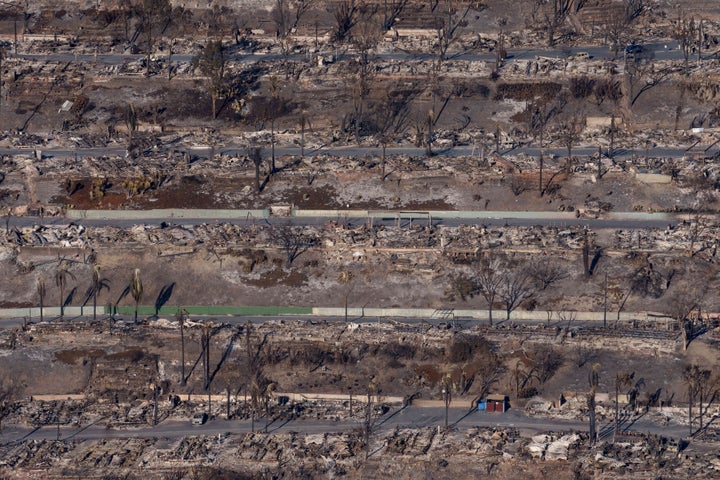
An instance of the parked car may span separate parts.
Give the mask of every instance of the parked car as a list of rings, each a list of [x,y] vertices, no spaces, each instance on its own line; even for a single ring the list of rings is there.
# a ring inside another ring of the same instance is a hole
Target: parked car
[[[191,424],[195,426],[203,425],[203,424],[207,422],[208,418],[208,417],[207,413],[203,412],[198,412],[193,415],[191,419]]]

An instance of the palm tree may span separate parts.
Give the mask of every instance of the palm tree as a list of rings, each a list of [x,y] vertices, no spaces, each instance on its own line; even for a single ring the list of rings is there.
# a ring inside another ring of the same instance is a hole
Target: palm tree
[[[93,269],[90,289],[89,290],[89,296],[92,296],[93,302],[93,320],[96,320],[96,316],[97,296],[100,291],[104,288],[109,289],[109,281],[105,278],[101,278],[100,273],[100,267],[96,265]]]
[[[65,288],[67,284],[67,277],[69,276],[75,278],[73,274],[68,271],[66,262],[61,262],[58,266],[55,275],[55,281],[60,290],[60,319],[62,319],[64,315],[65,298],[64,294]]]
[[[589,414],[589,429],[590,445],[594,444],[597,438],[596,423],[596,400],[595,398],[597,389],[599,385],[599,375],[601,367],[600,363],[594,363],[592,369],[589,375],[589,380],[590,390],[586,397]]]
[[[132,277],[130,285],[131,294],[135,301],[135,305],[134,320],[137,324],[138,312],[139,304],[142,298],[143,292],[143,287],[142,282],[140,276],[140,269],[136,268]]]
[[[615,414],[615,428],[613,436],[613,441],[615,441],[615,438],[619,429],[619,394],[620,390],[625,388],[631,385],[631,382],[634,377],[634,372],[630,373],[626,371],[616,371],[615,388],[616,397]]]
[[[46,293],[45,281],[42,277],[37,280],[37,291],[39,299],[40,315],[40,322],[43,322],[43,317],[44,301]]]

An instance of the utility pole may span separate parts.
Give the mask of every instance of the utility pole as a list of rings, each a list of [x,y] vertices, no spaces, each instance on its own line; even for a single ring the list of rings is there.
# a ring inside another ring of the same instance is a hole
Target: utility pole
[[[206,363],[206,358],[204,349],[205,347],[205,334],[204,331],[201,335],[200,344],[201,354],[203,361],[203,383],[204,389],[207,389],[207,385],[208,381]]]
[[[204,387],[206,391],[209,391],[210,385],[210,323],[206,322],[203,329],[202,342],[202,349],[204,373]]]
[[[186,386],[185,369],[185,347],[184,337],[185,315],[185,310],[183,307],[182,309],[178,309],[178,311],[176,314],[176,318],[179,324],[181,340],[181,383],[180,381],[181,386]]]

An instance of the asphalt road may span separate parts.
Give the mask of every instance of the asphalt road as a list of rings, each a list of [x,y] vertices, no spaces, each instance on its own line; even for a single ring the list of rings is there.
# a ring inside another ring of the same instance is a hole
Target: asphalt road
[[[31,440],[53,440],[58,438],[58,430],[61,439],[86,440],[121,438],[156,438],[177,439],[187,436],[231,434],[244,434],[251,430],[251,421],[228,421],[220,419],[214,419],[201,426],[192,426],[189,421],[165,421],[156,426],[143,426],[119,429],[108,428],[103,421],[93,425],[75,427],[51,425],[35,429],[6,426],[0,436],[0,442],[5,444]],[[499,427],[516,428],[526,435],[532,435],[543,432],[576,432],[588,430],[588,424],[582,421],[531,417],[521,411],[512,409],[505,413],[468,412],[466,408],[449,408],[448,422],[453,428],[464,429],[475,427]],[[442,407],[424,408],[411,406],[400,410],[394,409],[379,419],[374,432],[385,434],[397,428],[419,428],[444,426],[445,412]],[[309,434],[346,432],[362,426],[359,421],[298,420],[267,422],[263,417],[255,420],[255,431],[265,431],[266,422],[268,433],[286,433],[295,432]],[[622,432],[639,432],[681,438],[687,435],[687,427],[676,425],[661,426],[641,417],[625,422],[620,427]],[[612,432],[612,422],[598,423],[598,430],[602,433]]]
[[[480,326],[487,326],[489,321],[484,319],[460,318],[449,319],[438,316],[430,318],[418,317],[377,317],[349,315],[347,319],[343,316],[280,315],[198,315],[192,314],[192,321],[199,322],[210,320],[232,325],[242,325],[248,322],[255,324],[276,321],[307,321],[321,324],[325,322],[334,323],[341,323],[350,322],[362,324],[381,324],[389,322],[396,322],[400,324],[420,324],[438,326],[446,325],[465,329]],[[66,315],[62,321],[55,317],[46,315],[44,321],[58,323],[90,322],[92,318],[92,306],[87,306],[85,316],[72,316]],[[535,320],[527,320],[513,319],[511,324],[534,325],[546,325],[551,328],[568,326],[567,321],[555,319],[548,324],[545,319]],[[0,328],[18,328],[23,322],[23,318],[0,318]],[[493,310],[496,315],[493,322],[493,326],[502,326],[509,323],[503,316],[504,312],[500,310]],[[581,325],[585,327],[599,327],[604,325],[602,321],[581,320],[575,322],[574,326]],[[115,315],[116,322],[122,321],[129,324],[134,322],[133,315]],[[607,318],[609,323],[614,323],[616,312],[608,312]],[[98,319],[107,319],[108,315],[98,313]],[[39,324],[39,318],[35,317],[28,320]],[[172,319],[172,315],[161,315],[158,317]],[[359,308],[356,304],[349,308]],[[155,321],[153,316],[149,321]]]
[[[592,218],[581,218],[570,220],[543,216],[543,212],[520,212],[526,215],[520,216],[517,212],[507,211],[497,216],[495,211],[491,217],[478,210],[474,218],[452,218],[452,213],[448,211],[448,218],[436,213],[430,220],[434,226],[445,226],[454,227],[462,225],[507,226],[536,226],[566,228],[574,226],[584,226],[590,229],[628,229],[665,228],[677,225],[683,221],[675,214],[657,214],[650,218],[626,218],[614,219]],[[336,216],[269,217],[265,219],[225,218],[220,215],[213,218],[192,218],[174,219],[146,218],[142,216],[142,211],[137,211],[137,215],[130,219],[83,219],[71,220],[74,224],[92,227],[114,226],[119,227],[131,227],[139,224],[144,225],[177,224],[187,226],[220,222],[241,225],[264,223],[283,226],[287,225],[300,226],[322,225],[329,221],[335,221],[351,227],[368,223],[368,218],[344,216],[341,212]],[[8,228],[16,227],[47,226],[67,226],[71,221],[62,217],[42,217],[25,216],[8,218]],[[395,213],[390,211],[380,217],[374,216],[372,225],[395,226],[399,224]],[[408,228],[413,224],[428,225],[428,218],[418,211],[414,219],[402,218],[400,222],[400,228]],[[534,214],[534,218],[527,218],[527,213]]]
[[[567,49],[533,48],[508,48],[506,62],[533,59],[539,57],[562,58],[582,52],[588,53],[591,59],[602,59],[609,60],[622,58],[623,51],[622,47],[617,55],[608,46],[580,46]],[[71,52],[58,52],[54,53],[20,54],[17,57],[29,60],[64,63],[69,62],[100,63],[110,65],[118,65],[144,59],[147,55],[125,53],[107,54],[103,53],[79,54]],[[226,59],[243,63],[293,61],[304,61],[311,57],[307,53],[295,53],[284,55],[280,53],[244,52],[228,45]],[[652,51],[656,60],[680,60],[684,58],[676,40],[670,40],[666,42],[652,42],[644,45],[647,50]],[[381,60],[431,60],[437,57],[432,54],[397,50],[393,52],[374,53],[371,57]],[[446,61],[494,61],[496,55],[492,52],[450,52]],[[357,56],[353,53],[339,53],[335,50],[327,48],[318,53],[324,55],[336,55],[340,60]],[[180,54],[172,54],[169,59],[173,62],[190,63],[195,55]],[[152,57],[167,60],[168,56],[167,52],[158,52]],[[706,58],[714,56],[714,51],[705,51],[702,55]]]
[[[43,157],[123,156],[127,154],[127,149],[119,147],[45,148],[37,146]],[[359,146],[323,146],[314,148],[305,148],[304,156],[330,155],[362,157],[367,156],[379,156],[383,153],[381,147]],[[149,150],[141,153],[158,155],[167,152],[186,153],[201,158],[206,158],[213,154],[244,155],[248,152],[245,147],[229,145],[215,148],[181,147],[169,147]],[[637,156],[680,158],[687,153],[689,147],[657,147],[646,149],[630,149],[614,148],[613,153],[614,158],[625,159]],[[481,153],[481,145],[461,145],[449,147],[433,147],[433,155],[449,157],[474,157],[480,159]],[[541,148],[534,146],[519,146],[515,148],[504,148],[500,153],[504,155],[524,154],[537,157],[541,152],[546,156],[553,155],[559,157],[567,156],[566,148]],[[426,156],[425,148],[408,147],[387,147],[386,155]],[[301,156],[301,147],[276,146],[275,151],[276,156]],[[0,155],[30,155],[34,153],[33,146],[24,148],[0,148]],[[591,147],[577,147],[572,150],[573,156],[589,156],[598,153],[598,146]],[[267,148],[262,151],[265,157],[271,156],[271,150]],[[487,145],[486,155],[491,155],[491,146]],[[716,153],[720,147],[716,146],[711,152]],[[603,147],[603,153],[608,154],[607,148]]]

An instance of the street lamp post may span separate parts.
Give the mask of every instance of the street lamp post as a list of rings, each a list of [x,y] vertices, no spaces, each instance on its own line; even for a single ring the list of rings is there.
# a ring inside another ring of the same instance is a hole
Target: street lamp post
[[[443,381],[443,387],[442,392],[445,405],[445,430],[449,429],[448,428],[448,421],[449,405],[451,401],[451,394],[449,376],[446,376]]]

